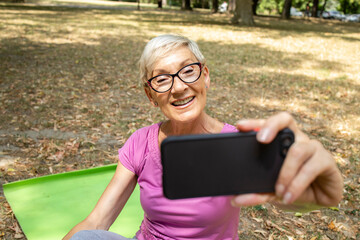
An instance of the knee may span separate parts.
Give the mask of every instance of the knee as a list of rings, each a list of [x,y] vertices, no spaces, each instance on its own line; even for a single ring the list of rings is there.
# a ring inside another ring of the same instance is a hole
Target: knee
[[[95,240],[99,239],[98,235],[92,230],[82,230],[74,234],[70,240]]]

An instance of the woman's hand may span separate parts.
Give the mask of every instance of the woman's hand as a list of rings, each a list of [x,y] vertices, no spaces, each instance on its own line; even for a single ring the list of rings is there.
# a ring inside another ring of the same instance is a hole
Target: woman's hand
[[[238,122],[237,126],[238,130],[244,132],[259,128],[260,129],[257,135],[257,140],[262,143],[270,143],[276,136],[279,131],[285,128],[290,128],[294,133],[295,137],[295,141],[289,150],[285,159],[275,186],[275,194],[266,193],[262,194],[244,194],[234,197],[232,204],[238,206],[250,206],[278,200],[283,204],[288,205],[292,204],[297,206],[301,205],[306,206],[310,205],[333,206],[337,205],[340,201],[342,197],[343,187],[343,180],[335,161],[329,152],[325,150],[321,143],[315,140],[310,140],[297,126],[295,121],[291,115],[287,113],[280,113],[265,120],[245,120]]]

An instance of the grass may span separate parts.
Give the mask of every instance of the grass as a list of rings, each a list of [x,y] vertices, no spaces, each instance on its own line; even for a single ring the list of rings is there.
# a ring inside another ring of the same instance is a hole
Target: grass
[[[358,186],[359,177],[360,95],[360,41],[359,24],[333,21],[296,19],[287,21],[271,17],[255,17],[256,28],[230,24],[230,16],[223,14],[211,14],[205,11],[191,13],[172,10],[152,10],[153,5],[143,11],[101,9],[71,8],[17,4],[0,4],[0,129],[8,132],[0,137],[0,146],[19,146],[23,151],[2,150],[1,154],[19,158],[14,164],[1,169],[1,183],[47,174],[100,165],[116,161],[116,150],[132,132],[139,128],[163,120],[162,114],[150,105],[138,80],[137,63],[143,47],[149,39],[160,34],[177,33],[185,35],[197,41],[206,58],[211,76],[211,86],[208,96],[207,112],[224,122],[233,123],[242,118],[260,118],[267,117],[279,111],[287,111],[293,114],[304,131],[321,141],[336,159],[347,184],[339,212],[324,210],[303,216],[299,219],[291,214],[282,212],[270,206],[266,206],[266,215],[262,209],[252,208],[244,210],[241,217],[240,237],[253,239],[270,237],[284,239],[290,231],[295,237],[300,230],[306,237],[323,236],[344,238],[356,236],[359,228],[358,213],[360,196]],[[67,154],[58,162],[51,157],[71,144],[71,140],[40,139],[41,141],[14,135],[11,131],[43,130],[49,128],[64,132],[85,133],[87,139],[78,139],[82,144]],[[13,238],[16,232],[10,229],[17,222],[11,216],[5,199],[1,197],[2,204],[0,227],[4,238]],[[118,140],[118,146],[106,146],[98,144],[101,138]],[[326,227],[335,219],[345,227],[337,226],[338,232]],[[275,228],[284,221],[294,225],[282,225],[286,232]],[[85,2],[82,4],[98,4],[99,2]],[[58,5],[70,2],[58,1]],[[43,1],[39,3],[55,3]]]

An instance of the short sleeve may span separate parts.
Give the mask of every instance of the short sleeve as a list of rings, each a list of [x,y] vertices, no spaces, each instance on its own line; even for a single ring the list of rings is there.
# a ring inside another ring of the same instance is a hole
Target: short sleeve
[[[132,172],[135,173],[136,171],[135,172],[136,167],[133,161],[134,149],[135,141],[137,133],[138,132],[134,132],[130,137],[125,143],[122,148],[121,147],[118,151],[119,155],[119,160],[122,164],[125,167]]]
[[[229,124],[225,123],[223,128],[221,132],[222,133],[227,133],[238,132],[238,129],[236,127]]]
[[[140,173],[143,167],[145,156],[147,153],[147,143],[148,145],[147,137],[148,133],[147,128],[143,128],[138,130],[133,133],[125,143],[122,148],[118,150],[119,156],[119,160],[124,166],[126,168],[132,172],[139,176]]]

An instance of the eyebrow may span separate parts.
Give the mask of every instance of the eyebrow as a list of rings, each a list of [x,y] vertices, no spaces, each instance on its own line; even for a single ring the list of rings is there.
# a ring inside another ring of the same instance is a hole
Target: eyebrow
[[[152,75],[157,76],[158,75],[164,74],[168,71],[167,70],[161,69],[156,69],[152,71]],[[194,61],[190,58],[189,58],[185,60],[180,63],[179,65],[184,67],[184,66],[188,64],[184,64],[189,61]],[[160,74],[154,75],[154,74],[154,72],[158,72]],[[189,64],[191,64],[190,62]]]

